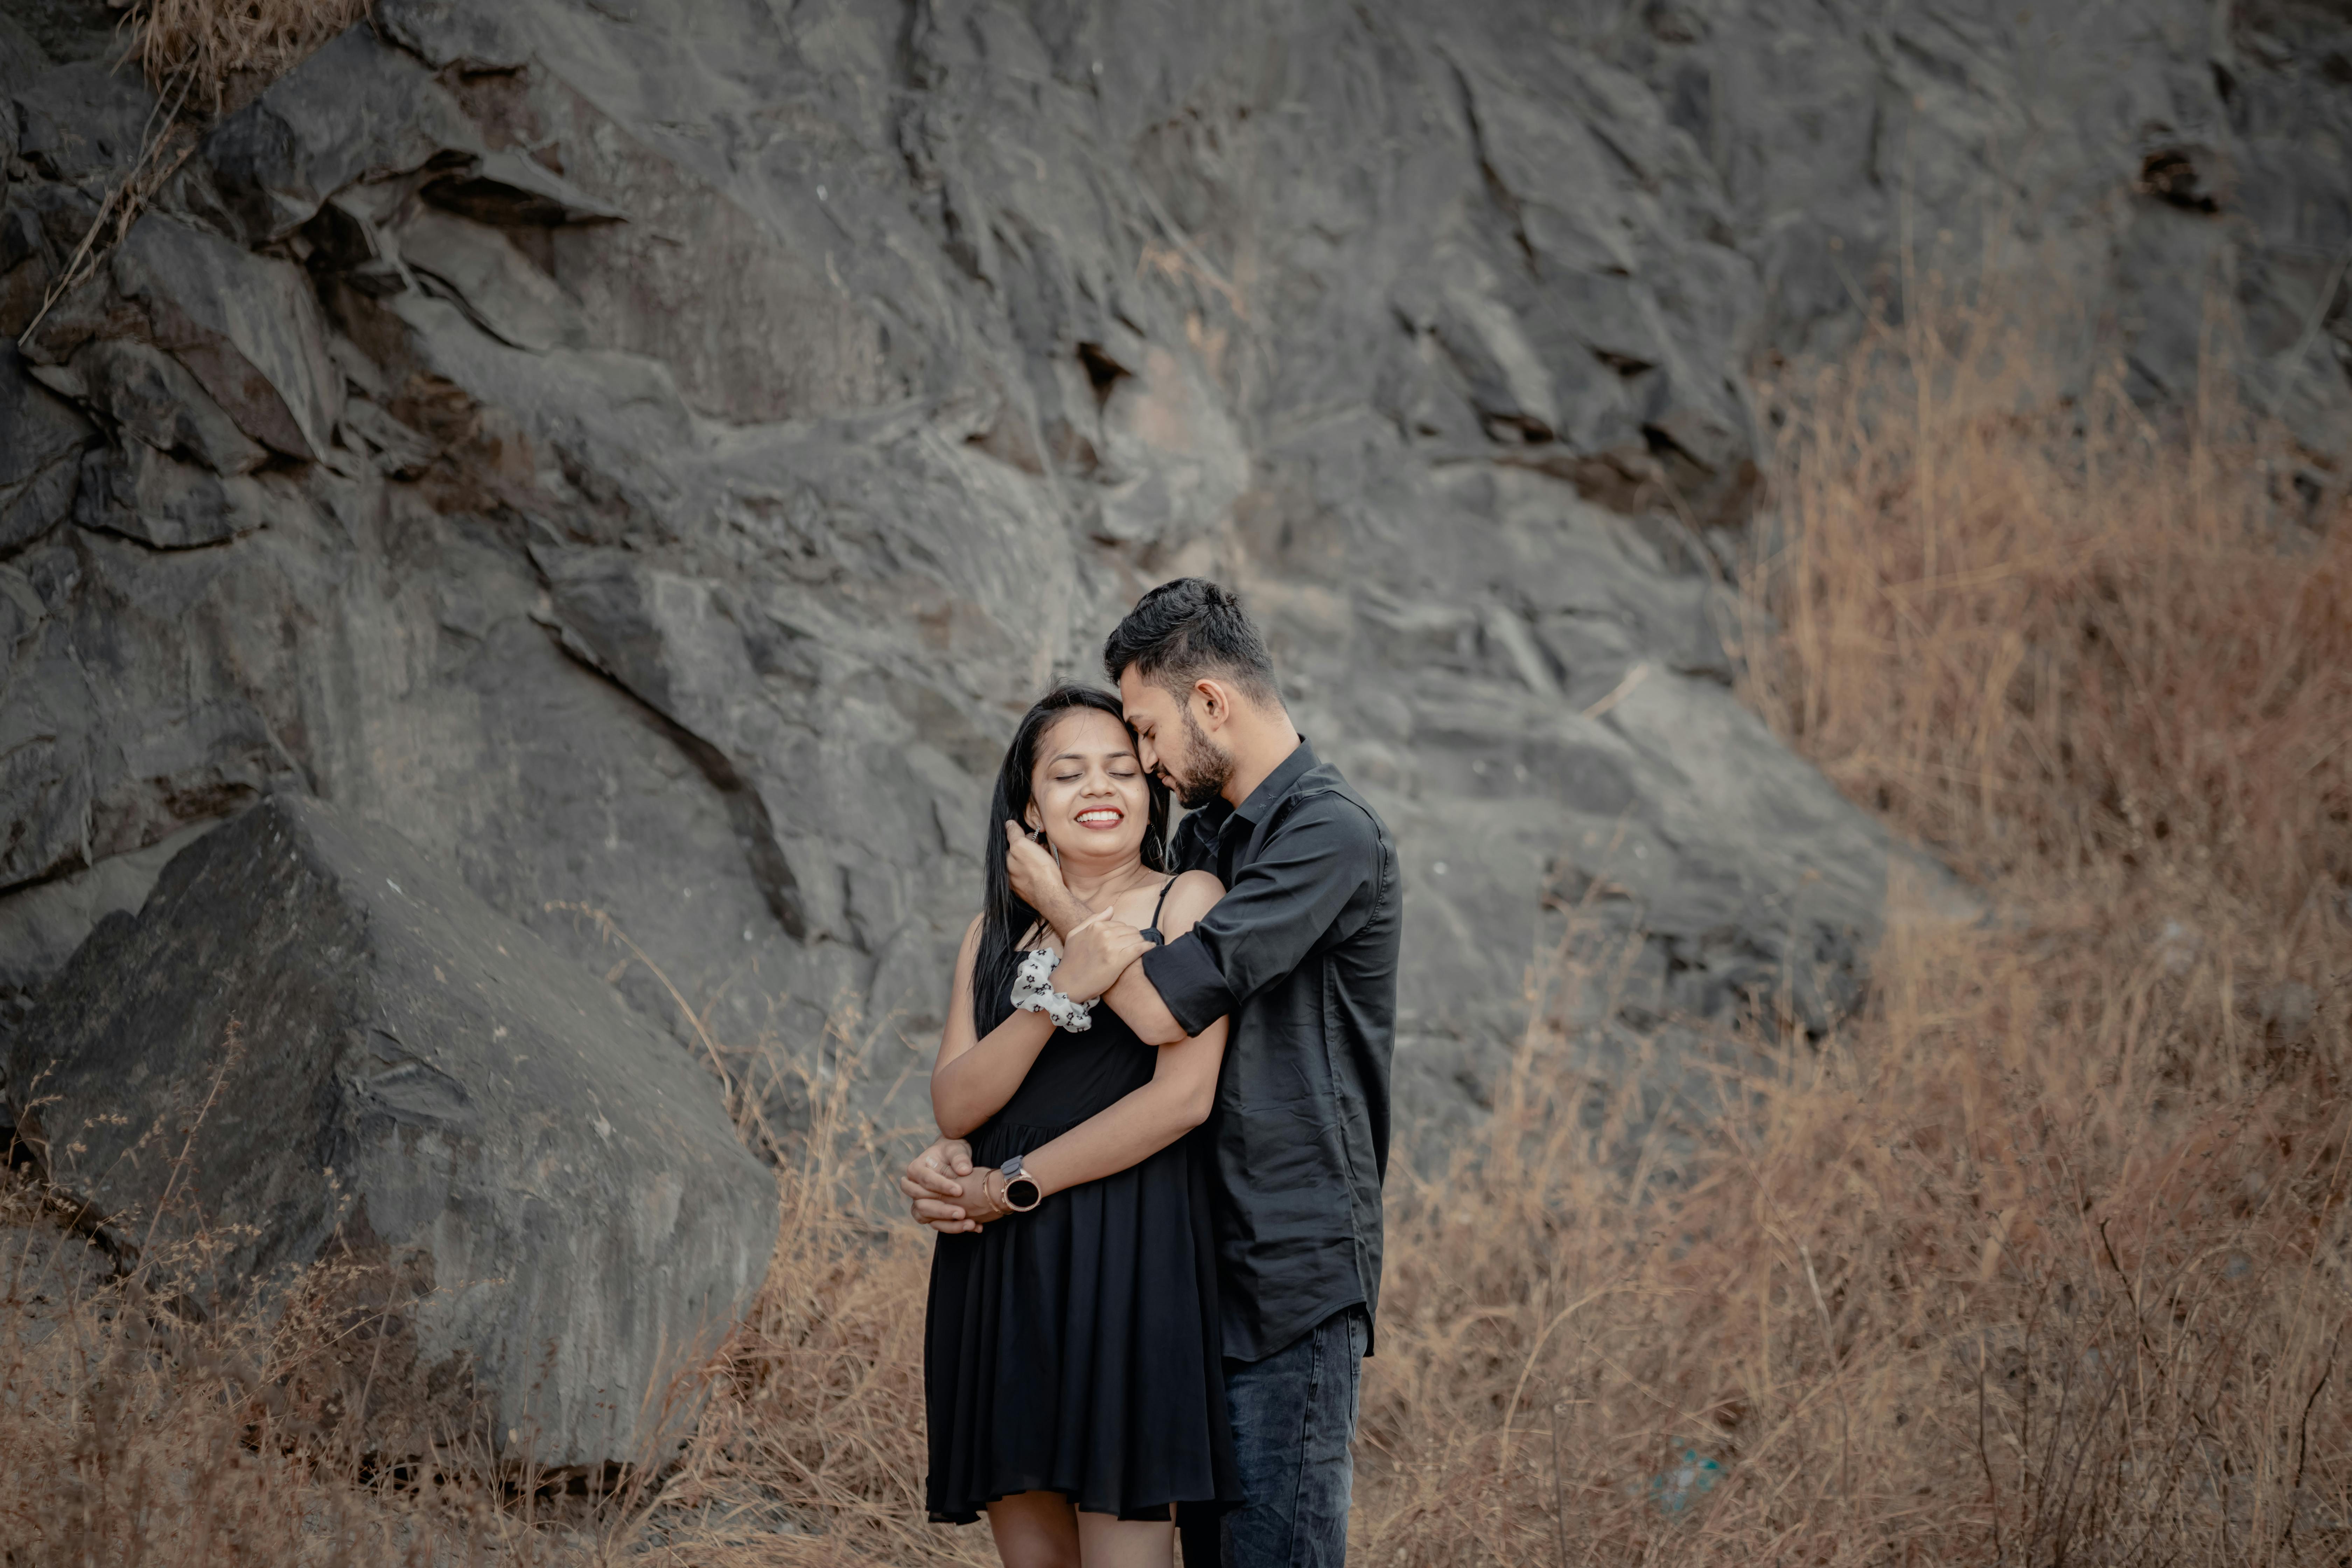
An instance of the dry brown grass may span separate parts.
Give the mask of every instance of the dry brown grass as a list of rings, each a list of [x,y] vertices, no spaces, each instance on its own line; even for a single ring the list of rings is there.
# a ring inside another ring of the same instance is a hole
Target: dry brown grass
[[[371,0],[132,0],[127,22],[141,65],[161,94],[186,85],[193,103],[217,112],[248,98],[320,45],[369,14]]]
[[[1979,879],[1998,910],[1983,928],[1898,918],[1877,956],[1869,1006],[1825,1039],[1758,1039],[1726,1089],[1752,1113],[1706,1126],[1670,1184],[1604,1153],[1640,1146],[1622,1104],[1599,1138],[1580,1131],[1558,989],[1607,983],[1606,954],[1580,953],[1572,917],[1495,1124],[1444,1184],[1395,1188],[1386,1355],[1371,1371],[1358,1541],[1372,1563],[2336,1563],[2352,1551],[2352,1427],[2336,1365],[2347,1321],[2343,1071],[2352,1053],[2352,527],[2283,481],[2289,458],[2216,391],[2177,429],[2152,426],[2106,381],[2074,396],[2037,381],[2032,327],[1980,316],[1872,337],[1853,358],[1787,395],[1773,549],[1752,570],[1755,701],[1843,788]],[[1708,1490],[1675,1502],[1676,1468],[1708,1459]]]
[[[839,1010],[825,1053],[836,1070],[804,1079],[812,1127],[793,1144],[781,1171],[782,1226],[765,1288],[727,1356],[724,1395],[717,1401],[665,1493],[646,1542],[656,1562],[720,1568],[775,1563],[876,1564],[995,1562],[985,1528],[957,1530],[926,1522],[922,1504],[926,1463],[921,1354],[930,1235],[897,1217],[893,1180],[913,1137],[882,1137],[851,1109],[856,1068],[876,1040]],[[893,1201],[877,1212],[874,1194],[888,1190]]]
[[[58,1224],[64,1216],[32,1183],[13,1178],[0,1193],[0,1563],[10,1568],[122,1568],[223,1563],[268,1568],[432,1568],[591,1562],[635,1497],[599,1506],[568,1497],[525,1464],[497,1466],[461,1410],[432,1399],[407,1366],[399,1315],[384,1311],[375,1271],[344,1265],[315,1268],[272,1312],[253,1304],[206,1312],[168,1281],[205,1271],[202,1258],[160,1247],[128,1270]],[[394,1461],[379,1452],[389,1432]]]
[[[1685,1119],[1668,1141],[1626,1079],[1595,1086],[1570,1072],[1582,992],[1609,986],[1617,957],[1579,908],[1552,910],[1554,946],[1530,964],[1528,1026],[1490,1125],[1441,1173],[1393,1172],[1380,1352],[1367,1371],[1354,1549],[1365,1563],[2337,1563],[2352,1553],[2352,1406],[2345,1399],[2347,1110],[2340,1091],[2352,1031],[2352,524],[2286,483],[2289,456],[2217,392],[2177,429],[2150,426],[2109,383],[2067,393],[2040,381],[2025,338],[1982,318],[1874,336],[1848,362],[1786,395],[1770,551],[1751,572],[1753,700],[1844,788],[1976,879],[1997,912],[1980,926],[1898,917],[1876,957],[1871,1000],[1825,1037],[1722,1030],[1720,1092],[1744,1114]],[[867,1205],[908,1146],[856,1123],[840,1070],[814,1084],[814,1126],[783,1175],[783,1226],[767,1289],[725,1363],[721,1394],[647,1520],[615,1516],[583,1547],[677,1564],[988,1563],[986,1532],[923,1523],[919,1339],[929,1247]],[[179,1519],[215,1507],[291,1563],[314,1520],[362,1519],[341,1562],[415,1561],[431,1505],[243,1439],[214,1374],[136,1338],[119,1307],[38,1382],[0,1352],[10,1400],[53,1400],[37,1445],[0,1420],[0,1511],[19,1520],[98,1475],[121,1518]],[[179,1458],[137,1489],[133,1464],[20,1458],[89,1451],[120,1388]],[[463,1551],[516,1538],[512,1500],[473,1495]]]

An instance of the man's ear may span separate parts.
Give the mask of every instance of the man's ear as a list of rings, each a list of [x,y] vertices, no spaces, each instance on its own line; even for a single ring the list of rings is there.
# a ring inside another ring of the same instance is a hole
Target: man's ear
[[[1200,705],[1200,723],[1202,730],[1214,731],[1232,716],[1234,710],[1233,692],[1222,682],[1207,677],[1195,680],[1188,697]]]

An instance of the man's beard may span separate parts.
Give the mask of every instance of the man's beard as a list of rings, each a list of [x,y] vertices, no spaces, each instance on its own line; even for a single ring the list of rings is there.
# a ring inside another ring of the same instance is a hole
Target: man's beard
[[[1185,710],[1181,712],[1185,732],[1184,749],[1174,768],[1163,763],[1160,774],[1185,810],[1198,810],[1220,796],[1234,770],[1232,755],[1209,739]]]

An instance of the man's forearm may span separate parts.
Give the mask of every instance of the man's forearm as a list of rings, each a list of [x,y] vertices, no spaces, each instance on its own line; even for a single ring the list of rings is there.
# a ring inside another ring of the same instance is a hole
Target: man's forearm
[[[1171,1046],[1188,1037],[1187,1033],[1173,1016],[1139,961],[1129,965],[1101,998],[1147,1045],[1158,1047]]]
[[[1090,910],[1065,887],[1057,886],[1042,894],[1042,900],[1034,905],[1040,916],[1057,936],[1066,939],[1074,929],[1092,919],[1096,912]]]

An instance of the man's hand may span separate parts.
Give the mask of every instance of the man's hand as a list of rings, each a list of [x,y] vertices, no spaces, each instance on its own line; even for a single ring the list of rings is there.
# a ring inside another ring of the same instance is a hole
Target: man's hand
[[[1051,851],[1027,837],[1015,823],[1009,820],[1003,825],[1007,838],[1007,870],[1012,890],[1059,934],[1066,936],[1074,921],[1082,922],[1089,912],[1067,889],[1059,867]]]
[[[908,1163],[898,1181],[902,1193],[909,1199],[913,1218],[946,1235],[980,1229],[979,1222],[968,1213],[965,1199],[967,1179],[972,1176],[973,1167],[969,1142],[960,1139],[942,1139],[932,1144]]]
[[[1005,1184],[1001,1173],[991,1170],[975,1171],[962,1182],[963,1194],[961,1203],[974,1228],[1014,1212],[1002,1203]]]
[[[1097,999],[1116,983],[1121,973],[1150,948],[1136,927],[1111,918],[1109,906],[1066,934],[1063,959],[1053,973],[1051,984],[1074,1001],[1083,1003]]]
[[[915,1218],[945,1235],[978,1231],[984,1224],[1012,1212],[1003,1203],[1002,1173],[972,1168],[968,1144],[962,1140],[940,1140],[910,1163],[900,1179],[901,1191],[909,1196]]]
[[[1017,825],[1008,820],[1004,825],[1007,839],[1007,871],[1013,892],[1034,909],[1043,910],[1055,894],[1067,895],[1059,867],[1051,851],[1022,833]]]

